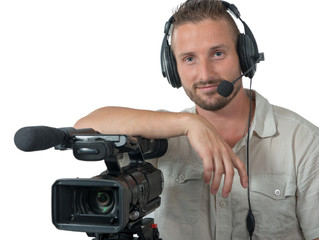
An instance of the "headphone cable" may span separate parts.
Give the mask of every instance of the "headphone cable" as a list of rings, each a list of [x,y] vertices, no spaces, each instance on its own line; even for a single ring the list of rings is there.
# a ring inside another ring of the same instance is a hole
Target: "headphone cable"
[[[249,233],[250,240],[252,240],[253,233],[255,228],[255,221],[254,216],[252,212],[250,198],[250,181],[249,162],[249,151],[250,131],[251,124],[252,106],[252,78],[250,78],[249,100],[249,114],[247,131],[247,141],[246,139],[247,145],[247,159],[246,157],[247,163],[246,162],[247,166],[248,186],[247,190],[248,196],[248,208],[249,206],[248,214],[246,219],[246,223],[247,229]]]

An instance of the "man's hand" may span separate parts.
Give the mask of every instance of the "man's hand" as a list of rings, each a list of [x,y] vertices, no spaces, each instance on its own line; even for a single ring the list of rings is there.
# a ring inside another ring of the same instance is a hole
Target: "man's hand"
[[[239,174],[241,183],[244,188],[248,188],[248,178],[244,164],[235,154],[233,151],[217,132],[210,123],[203,118],[197,115],[194,115],[198,117],[192,119],[196,121],[191,125],[186,134],[188,137],[191,144],[195,150],[203,160],[204,174],[204,179],[205,183],[209,184],[214,172],[211,188],[211,193],[216,194],[221,183],[221,179],[223,174],[225,175],[222,193],[223,197],[228,197],[232,187],[235,167],[237,169]]]

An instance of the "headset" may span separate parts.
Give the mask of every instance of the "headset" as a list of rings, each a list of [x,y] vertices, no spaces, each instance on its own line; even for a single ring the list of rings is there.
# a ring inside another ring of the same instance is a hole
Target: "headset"
[[[257,44],[252,32],[246,23],[241,19],[239,11],[236,6],[225,1],[222,1],[223,6],[242,22],[244,29],[245,33],[240,33],[238,38],[237,45],[237,51],[241,68],[243,74],[236,80],[239,80],[243,75],[251,79],[252,79],[256,71],[256,64],[265,59],[263,53],[259,53]],[[166,23],[164,29],[164,37],[162,42],[161,51],[161,65],[162,73],[163,77],[166,77],[170,85],[175,88],[179,88],[182,86],[180,78],[178,73],[177,68],[176,60],[173,53],[168,41],[170,34],[171,28],[174,23],[174,16],[171,16],[169,20]],[[233,85],[236,81],[231,84]]]

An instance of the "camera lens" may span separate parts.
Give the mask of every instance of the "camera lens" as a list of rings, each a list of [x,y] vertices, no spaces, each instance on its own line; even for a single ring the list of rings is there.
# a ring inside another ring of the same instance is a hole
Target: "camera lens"
[[[111,212],[114,206],[114,199],[113,192],[111,191],[92,191],[90,194],[90,205],[93,211],[99,214],[107,214]]]
[[[109,193],[102,192],[98,192],[96,198],[97,205],[104,211],[105,211],[107,207],[109,207],[112,203],[112,199],[110,195],[109,194]]]

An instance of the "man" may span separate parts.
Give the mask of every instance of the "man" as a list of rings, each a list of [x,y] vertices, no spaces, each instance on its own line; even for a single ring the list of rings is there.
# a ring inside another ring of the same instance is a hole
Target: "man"
[[[74,127],[78,128],[91,127],[102,133],[119,133],[131,135],[140,135],[150,138],[169,138],[168,152],[153,163],[163,171],[165,182],[161,207],[154,213],[163,239],[249,239],[249,234],[246,227],[246,218],[250,204],[255,220],[255,229],[252,239],[319,239],[319,129],[293,112],[271,105],[257,92],[244,90],[241,79],[234,84],[234,89],[227,98],[218,94],[217,89],[222,81],[231,82],[240,76],[243,69],[238,52],[239,31],[222,3],[216,0],[190,0],[180,6],[174,16],[171,45],[181,83],[186,93],[195,104],[193,108],[187,109],[179,113],[159,112],[113,107],[107,107],[99,109],[78,121]],[[249,191],[245,162],[249,156]],[[248,140],[251,148],[247,154]]]

